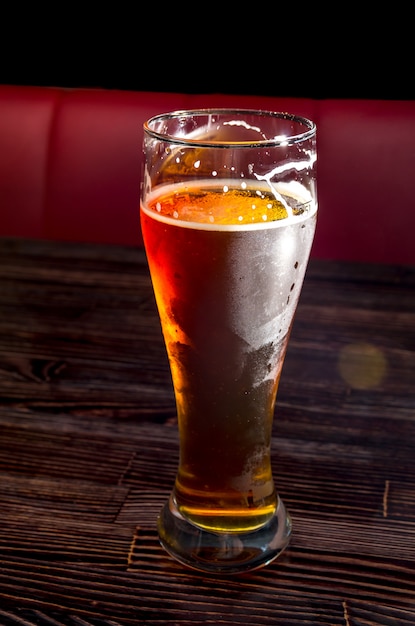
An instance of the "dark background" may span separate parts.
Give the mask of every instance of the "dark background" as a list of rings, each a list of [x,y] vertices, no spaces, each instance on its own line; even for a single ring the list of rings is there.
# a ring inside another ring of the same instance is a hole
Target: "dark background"
[[[358,98],[415,99],[413,17],[400,5],[388,5],[387,11],[378,5],[345,6],[291,5],[285,8],[278,5],[244,5],[246,9],[234,9],[225,14],[222,6],[198,5],[151,6],[111,4],[105,12],[100,4],[95,11],[82,4],[82,9],[67,5],[51,5],[42,9],[37,5],[14,5],[12,18],[9,9],[4,9],[0,27],[0,84],[77,87],[198,93],[224,93],[323,98]]]

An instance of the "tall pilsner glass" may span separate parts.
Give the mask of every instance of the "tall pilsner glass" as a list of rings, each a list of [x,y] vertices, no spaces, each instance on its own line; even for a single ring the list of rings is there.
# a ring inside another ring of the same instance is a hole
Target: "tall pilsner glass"
[[[177,475],[170,498],[160,513],[158,528],[161,544],[178,562],[203,571],[230,573],[247,571],[268,564],[288,545],[292,522],[274,486],[271,464],[271,439],[277,390],[295,310],[303,282],[315,229],[317,209],[315,174],[316,151],[314,122],[294,115],[250,110],[207,109],[176,112],[153,117],[144,126],[145,173],[142,187],[141,224],[149,266],[171,370],[177,406],[180,451]]]

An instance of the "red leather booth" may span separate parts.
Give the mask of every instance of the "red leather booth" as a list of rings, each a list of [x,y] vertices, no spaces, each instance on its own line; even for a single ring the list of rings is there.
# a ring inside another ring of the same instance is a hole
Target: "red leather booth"
[[[118,91],[103,89],[73,89],[0,85],[0,236],[29,237],[62,240],[134,245],[142,245],[138,213],[142,155],[142,123],[152,115],[170,110],[213,106],[281,110],[310,117],[316,122],[318,130],[318,179],[319,219],[312,255],[317,258],[415,264],[415,212],[413,186],[415,175],[415,101],[357,100],[322,100],[253,96]]]

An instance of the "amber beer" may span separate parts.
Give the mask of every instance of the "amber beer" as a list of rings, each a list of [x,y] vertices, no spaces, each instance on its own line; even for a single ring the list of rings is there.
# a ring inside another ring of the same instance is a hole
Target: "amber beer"
[[[177,406],[179,438],[179,461],[174,487],[158,518],[158,533],[161,544],[178,562],[203,571],[232,574],[262,567],[277,557],[287,547],[291,534],[291,519],[274,486],[271,464],[271,440],[276,396],[293,318],[303,282],[315,228],[317,208],[315,189],[315,125],[309,120],[289,114],[259,111],[206,109],[168,113],[153,117],[144,126],[145,166],[141,194],[141,216],[142,232],[171,370]]]
[[[182,515],[196,525],[214,532],[246,532],[260,527],[272,517],[278,504],[272,476],[270,457],[271,430],[277,389],[293,316],[303,281],[314,233],[316,212],[314,204],[294,202],[298,207],[289,216],[285,207],[263,186],[260,197],[257,189],[236,188],[232,181],[219,185],[206,182],[190,187],[170,186],[147,201],[141,208],[142,230],[171,368],[177,404],[180,436],[180,462],[173,495],[175,505]]]

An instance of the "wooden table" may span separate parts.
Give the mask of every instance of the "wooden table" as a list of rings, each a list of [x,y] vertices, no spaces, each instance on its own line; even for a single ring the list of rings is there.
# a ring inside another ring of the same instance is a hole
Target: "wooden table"
[[[415,625],[415,268],[311,261],[305,282],[280,385],[272,445],[274,473],[278,489],[293,517],[294,533],[289,549],[271,565],[254,573],[230,577],[216,577],[184,569],[161,550],[156,533],[156,518],[172,487],[178,460],[178,437],[171,381],[144,254],[139,249],[0,239],[0,625],[71,625],[75,626],[237,624],[253,626],[311,624],[350,626],[374,624]]]

